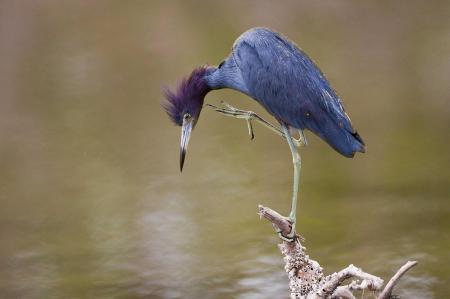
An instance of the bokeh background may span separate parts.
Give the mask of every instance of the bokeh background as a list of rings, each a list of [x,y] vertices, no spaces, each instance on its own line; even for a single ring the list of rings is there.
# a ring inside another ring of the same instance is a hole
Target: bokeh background
[[[173,86],[199,64],[218,64],[229,52],[234,39],[253,26],[268,26],[290,37],[317,62],[345,102],[350,117],[369,147],[366,154],[344,159],[316,137],[308,133],[309,146],[301,151],[303,161],[298,230],[305,237],[309,255],[321,263],[327,274],[353,263],[387,280],[406,260],[415,259],[421,264],[406,275],[396,292],[407,298],[448,298],[450,294],[450,168],[449,118],[450,114],[450,1],[55,1],[11,1],[0,1],[0,298],[287,298],[288,287],[282,260],[276,246],[278,241],[269,224],[258,219],[257,204],[264,204],[287,214],[290,207],[292,171],[291,157],[287,144],[266,129],[255,124],[256,140],[249,141],[245,122],[223,117],[205,109],[192,137],[184,173],[178,173],[179,128],[172,125],[160,106],[162,85]],[[206,96],[209,103],[225,100],[236,106],[268,115],[252,100],[234,91],[216,91]]]

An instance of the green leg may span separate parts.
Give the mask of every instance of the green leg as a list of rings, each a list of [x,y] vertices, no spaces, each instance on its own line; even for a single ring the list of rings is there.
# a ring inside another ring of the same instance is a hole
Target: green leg
[[[303,130],[299,130],[300,139],[294,139],[290,133],[289,128],[285,125],[281,125],[281,130],[274,125],[265,120],[254,112],[238,109],[223,101],[221,103],[224,107],[219,107],[209,104],[207,106],[224,115],[232,117],[244,119],[247,120],[248,130],[252,140],[254,136],[252,124],[251,121],[254,120],[260,123],[287,140],[292,154],[294,167],[294,177],[292,198],[291,211],[289,215],[289,219],[292,224],[292,231],[286,236],[282,235],[281,231],[276,231],[281,239],[290,242],[294,241],[295,235],[296,213],[298,190],[300,177],[301,163],[301,159],[299,154],[297,148],[308,145]]]
[[[281,127],[283,132],[287,138],[288,143],[293,157],[294,173],[293,189],[292,198],[291,211],[289,217],[292,223],[292,229],[290,233],[287,237],[290,239],[293,239],[295,235],[296,213],[297,202],[299,182],[300,178],[301,162],[301,158],[295,145],[292,139],[291,135],[287,126],[283,124]],[[301,139],[304,139],[303,132],[300,132]]]

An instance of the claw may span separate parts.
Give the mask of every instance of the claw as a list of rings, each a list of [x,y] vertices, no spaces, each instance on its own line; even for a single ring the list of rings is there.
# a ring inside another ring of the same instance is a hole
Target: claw
[[[206,106],[210,107],[215,111],[225,115],[231,116],[235,116],[238,115],[235,111],[229,110],[210,104],[206,104]]]
[[[237,109],[223,100],[221,100],[220,103],[224,106],[231,110],[235,111],[239,110]]]
[[[293,242],[295,239],[296,234],[295,233],[294,229],[292,229],[290,233],[286,236],[283,235],[281,230],[280,229],[276,229],[276,232],[280,239],[287,242]]]
[[[295,241],[298,236],[303,242],[303,238],[300,236],[296,234],[295,227],[295,221],[293,218],[289,217],[284,217],[290,224],[291,222],[291,230],[287,235],[283,235],[282,230],[276,226],[274,225],[275,230],[280,239],[287,242],[291,242]]]
[[[223,109],[219,107],[208,103],[208,104],[205,105],[211,108],[216,111],[221,109]]]
[[[250,119],[247,119],[247,124],[249,133],[251,140],[253,140],[255,136],[254,135],[252,124]]]
[[[206,104],[206,106],[210,107],[217,112],[218,112],[227,116],[232,116],[238,118],[245,119],[247,123],[248,130],[251,140],[253,140],[255,136],[254,135],[253,129],[252,122],[251,122],[254,117],[254,113],[250,111],[241,110],[234,107],[226,102],[222,100],[221,99],[220,104],[225,107],[220,107],[210,104]]]

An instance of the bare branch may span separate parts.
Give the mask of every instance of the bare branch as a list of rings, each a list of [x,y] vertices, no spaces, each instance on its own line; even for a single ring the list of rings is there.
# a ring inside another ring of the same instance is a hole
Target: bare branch
[[[348,286],[340,286],[336,288],[331,297],[331,299],[356,299],[352,292],[350,291],[350,287]]]
[[[290,295],[291,299],[339,299],[355,299],[353,291],[369,290],[374,291],[381,291],[383,284],[383,279],[365,272],[351,264],[346,268],[336,273],[324,277],[322,269],[318,262],[309,258],[306,253],[306,249],[301,244],[301,240],[298,236],[291,242],[284,241],[278,246],[284,257],[285,267],[289,279]],[[259,205],[259,216],[271,222],[278,232],[284,235],[288,235],[291,231],[292,225],[288,218],[269,208]],[[394,287],[404,273],[417,264],[417,262],[408,262],[397,271],[377,299],[388,299],[390,296]],[[344,281],[352,278],[356,278],[347,285],[343,285]]]
[[[277,212],[267,207],[265,207],[261,205],[258,206],[259,210],[259,214],[260,218],[265,218],[270,221],[274,225],[281,230],[282,235],[287,235],[291,232],[292,226],[291,222],[285,217],[281,215]]]
[[[349,265],[348,267],[342,270],[337,273],[334,273],[326,277],[323,284],[320,285],[315,295],[310,298],[327,298],[332,295],[339,286],[347,279],[351,278],[355,278],[362,279],[362,283],[359,285],[370,290],[380,290],[383,284],[383,280],[380,278],[373,275],[367,273],[358,268],[353,265]]]
[[[284,242],[278,246],[281,252],[284,256],[285,266],[285,271],[287,272],[289,280],[289,285],[291,292],[291,298],[306,298],[307,295],[313,291],[323,277],[322,269],[319,264],[319,263],[309,258],[309,256],[305,253],[305,249],[301,244],[299,238],[295,238],[293,242],[282,241]],[[280,230],[283,235],[289,234],[292,228],[291,222],[285,217],[271,209],[260,205],[259,208],[259,215],[264,218],[270,221],[276,228]]]
[[[378,299],[389,299],[395,286],[403,275],[410,269],[416,265],[417,265],[417,261],[408,261],[407,263],[400,268],[397,272],[390,280],[382,292],[378,297]]]

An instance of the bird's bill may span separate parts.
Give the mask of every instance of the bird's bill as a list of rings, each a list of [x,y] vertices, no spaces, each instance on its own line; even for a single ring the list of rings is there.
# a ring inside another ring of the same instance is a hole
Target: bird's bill
[[[188,144],[193,126],[193,122],[192,119],[188,119],[190,120],[183,120],[183,122],[181,134],[180,155],[180,171],[182,171],[184,163],[186,153]]]

